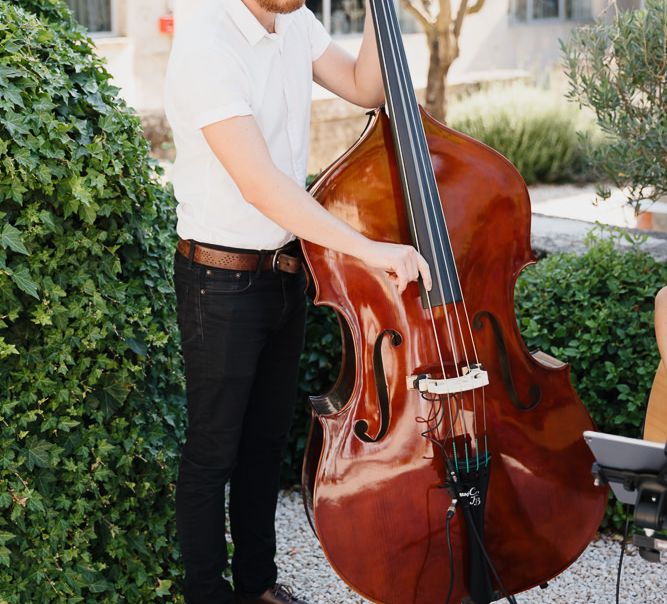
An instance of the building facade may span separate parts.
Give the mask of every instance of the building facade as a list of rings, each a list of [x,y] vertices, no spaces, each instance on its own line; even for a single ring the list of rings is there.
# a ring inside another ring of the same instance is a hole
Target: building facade
[[[475,73],[497,70],[527,70],[538,75],[548,71],[559,62],[559,39],[566,37],[572,28],[602,14],[610,0],[487,0],[482,11],[465,19],[461,41],[461,52],[450,73],[452,81],[474,80]],[[160,111],[162,107],[162,84],[172,36],[169,32],[168,19],[173,19],[176,35],[179,27],[202,0],[65,0],[82,23],[89,27],[101,55],[107,59],[109,67],[128,102],[142,113]],[[306,0],[308,5],[338,41],[354,53],[358,47],[363,24],[364,0]],[[396,0],[416,86],[422,84],[429,59],[424,40],[410,42],[411,37],[420,37],[416,23]],[[638,8],[644,0],[614,0],[620,8]]]
[[[615,10],[640,8],[644,0],[487,0],[481,11],[465,19],[460,42],[460,55],[450,70],[447,82],[455,89],[471,83],[521,77],[530,74],[537,80],[543,79],[560,64],[559,40],[566,38],[574,27],[591,22],[595,17],[609,18]],[[165,130],[162,99],[164,75],[173,36],[203,0],[65,0],[82,23],[89,28],[100,54],[107,59],[109,69],[126,100],[143,116],[148,135],[155,143],[164,140]],[[310,172],[318,171],[353,142],[365,123],[364,111],[335,99],[328,93],[315,85],[314,93]],[[364,17],[364,0],[306,0],[307,5],[323,23],[338,43],[355,55],[359,47]],[[414,86],[418,90],[425,88],[429,56],[425,38],[410,15],[400,4],[401,0],[395,0],[397,6]]]

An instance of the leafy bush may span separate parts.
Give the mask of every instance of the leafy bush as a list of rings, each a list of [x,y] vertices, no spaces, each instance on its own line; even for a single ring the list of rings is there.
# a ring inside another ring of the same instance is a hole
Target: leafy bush
[[[308,396],[326,393],[337,379],[341,357],[341,337],[337,319],[333,310],[327,307],[316,307],[309,304],[306,331],[306,345],[300,361],[299,398],[291,431],[284,459],[281,478],[286,485],[294,485],[301,481],[301,466],[311,419],[311,407]]]
[[[527,268],[518,280],[516,290],[516,305],[520,329],[529,349],[537,348],[571,364],[571,374],[574,387],[601,431],[633,437],[640,437],[650,388],[660,358],[654,335],[654,296],[667,281],[667,265],[658,262],[634,245],[629,251],[619,252],[613,246],[618,237],[606,240],[590,237],[588,251],[580,256],[570,253],[552,255]],[[612,498],[603,526],[621,530],[625,519],[621,505]]]
[[[577,134],[577,130],[592,131],[593,123],[590,117],[550,92],[522,84],[496,87],[467,96],[452,104],[449,113],[449,124],[454,128],[492,147],[509,159],[519,170],[527,184],[557,182],[589,179],[591,175],[586,163],[583,147]],[[596,141],[594,132],[590,140]]]
[[[615,238],[602,240],[589,235],[587,252],[580,256],[571,253],[551,255],[530,267],[519,278],[516,289],[517,310],[520,328],[529,348],[538,348],[572,365],[572,377],[575,388],[600,430],[633,437],[640,435],[646,404],[659,358],[653,327],[654,299],[657,292],[667,281],[667,265],[658,262],[635,246],[622,253],[613,247]]]
[[[602,146],[588,143],[587,152],[592,163],[603,179],[622,189],[626,187],[628,202],[639,211],[642,198],[657,199],[667,194],[667,80],[665,76],[665,65],[667,61],[667,3],[663,0],[647,0],[643,10],[618,12],[611,25],[601,20],[592,25],[576,29],[568,42],[562,45],[567,75],[570,81],[569,98],[594,110],[598,124],[607,136],[608,144]],[[598,192],[603,199],[611,194],[607,186],[600,186]]]
[[[137,120],[120,100],[91,44],[60,2],[48,0],[0,2],[0,419],[0,601],[7,603],[148,602],[169,599],[170,584],[181,572],[176,558],[173,498],[177,448],[183,432],[182,378],[175,329],[170,262],[174,247],[172,196],[160,186]]]

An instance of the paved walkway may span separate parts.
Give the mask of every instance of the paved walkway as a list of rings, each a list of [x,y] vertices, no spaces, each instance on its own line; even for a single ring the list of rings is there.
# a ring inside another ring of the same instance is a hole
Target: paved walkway
[[[667,261],[667,203],[663,202],[652,204],[644,214],[636,216],[620,191],[615,190],[609,199],[596,204],[595,186],[591,185],[580,186],[568,185],[539,185],[530,188],[532,211],[532,220],[531,229],[533,249],[550,253],[562,251],[574,251],[580,253],[585,250],[584,240],[588,232],[595,227],[596,222],[609,225],[633,229],[640,229],[646,233],[646,238],[641,247],[659,261]],[[621,247],[628,245],[626,241],[619,241]]]
[[[667,202],[658,202],[654,204],[647,205],[647,210],[650,214],[651,221],[646,219],[650,216],[645,215],[638,217],[626,202],[621,190],[614,189],[609,199],[596,203],[596,197],[595,186],[590,184],[582,185],[537,185],[530,188],[530,192],[533,212],[542,215],[555,217],[575,219],[593,223],[598,222],[605,224],[631,228],[652,228],[659,230],[667,225],[662,225],[663,217],[667,217]]]

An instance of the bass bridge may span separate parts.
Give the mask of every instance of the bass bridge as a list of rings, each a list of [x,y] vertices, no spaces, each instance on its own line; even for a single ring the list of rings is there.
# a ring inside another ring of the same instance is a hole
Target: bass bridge
[[[455,394],[483,387],[489,384],[488,372],[483,369],[482,364],[473,364],[463,367],[460,375],[456,377],[435,379],[429,374],[423,374],[413,375],[406,377],[408,390],[417,390],[423,393],[440,394]]]

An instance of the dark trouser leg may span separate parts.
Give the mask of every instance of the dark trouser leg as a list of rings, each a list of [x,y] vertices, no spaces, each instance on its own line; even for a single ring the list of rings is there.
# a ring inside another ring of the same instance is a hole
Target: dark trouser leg
[[[275,513],[279,488],[279,475],[282,455],[292,420],[297,389],[298,363],[303,346],[305,315],[304,280],[297,276],[282,275],[285,305],[284,318],[279,327],[271,332],[258,360],[256,376],[247,410],[239,452],[239,462],[232,475],[230,495],[230,523],[235,548],[232,566],[236,592],[248,595],[259,595],[276,582],[277,572],[274,560],[276,548],[275,525]]]
[[[247,559],[251,566],[241,565],[244,570],[237,579],[259,594],[267,576],[275,577],[273,554],[275,550],[274,519],[281,449],[291,417],[296,385],[296,368],[303,337],[303,281],[300,277],[266,273],[251,282],[249,273],[208,269],[195,264],[190,267],[185,259],[177,255],[175,277],[187,383],[188,421],[187,439],[183,449],[176,494],[177,531],[186,572],[184,595],[188,604],[229,604],[232,600],[231,586],[220,576],[227,563],[224,516],[224,487],[229,477],[246,473],[233,470],[238,465],[253,468],[255,481],[270,485],[269,506],[262,504],[253,510],[256,501],[252,490],[238,497],[240,513],[240,526],[258,521],[259,532],[241,530],[237,549],[262,552]],[[265,396],[256,396],[267,378],[280,392],[268,413],[277,412],[265,422],[263,415],[266,408],[256,404],[255,400],[267,401]],[[269,451],[279,451],[276,455],[264,453],[263,458],[272,457],[274,464],[252,461],[255,424],[259,441],[268,433]],[[270,358],[290,357],[293,361],[283,366],[285,380],[272,377]]]
[[[220,271],[209,277],[206,269],[194,264],[188,268],[187,261],[177,255],[175,273],[179,318],[186,375],[188,418],[187,438],[183,448],[176,491],[176,516],[178,537],[185,569],[184,595],[188,604],[230,604],[233,599],[232,587],[220,575],[227,565],[227,546],[225,538],[225,486],[236,464],[238,447],[243,427],[243,421],[259,355],[264,344],[266,329],[254,316],[262,305],[261,292],[255,293],[252,287],[241,292],[249,276],[245,273],[238,279],[232,271]],[[243,307],[245,312],[239,315],[238,307]]]

